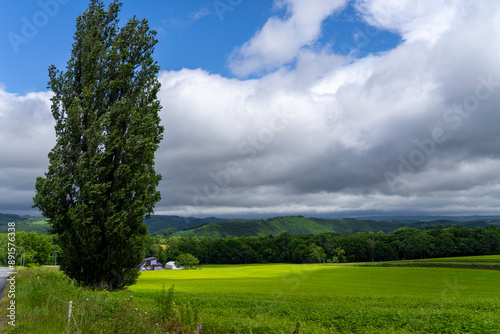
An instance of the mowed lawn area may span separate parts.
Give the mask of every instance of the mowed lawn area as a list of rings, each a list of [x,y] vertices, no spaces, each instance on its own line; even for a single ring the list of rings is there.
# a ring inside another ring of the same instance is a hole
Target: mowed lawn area
[[[312,265],[270,264],[266,265],[207,265],[201,270],[186,270],[143,272],[137,284],[129,288],[135,296],[149,303],[163,286],[168,288],[175,284],[175,299],[178,304],[190,303],[193,308],[198,308],[203,321],[204,332],[225,333],[290,333],[294,332],[309,333],[356,332],[389,333],[398,332],[473,333],[500,333],[500,272],[496,270],[414,267],[371,267]]]

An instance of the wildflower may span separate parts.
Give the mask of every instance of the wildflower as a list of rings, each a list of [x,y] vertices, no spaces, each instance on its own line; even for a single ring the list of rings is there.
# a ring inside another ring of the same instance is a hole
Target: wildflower
[[[201,321],[197,328],[195,332],[195,334],[197,334],[201,333],[202,328],[202,324]]]

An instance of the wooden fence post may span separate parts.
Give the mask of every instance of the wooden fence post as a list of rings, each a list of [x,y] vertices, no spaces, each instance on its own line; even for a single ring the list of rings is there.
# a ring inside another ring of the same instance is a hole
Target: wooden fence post
[[[70,322],[72,309],[72,301],[69,301],[68,314],[68,323],[67,332],[69,333],[70,326]]]

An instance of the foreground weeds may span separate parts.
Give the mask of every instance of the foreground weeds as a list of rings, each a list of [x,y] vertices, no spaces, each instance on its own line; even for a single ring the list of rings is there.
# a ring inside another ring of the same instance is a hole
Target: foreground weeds
[[[42,269],[19,270],[17,286],[16,305],[18,305],[15,329],[10,333],[45,333],[49,334],[64,333],[145,333],[202,333],[201,320],[189,304],[175,306],[173,285],[169,290],[158,291],[158,297],[152,303],[143,303],[136,301],[130,292],[124,291],[118,292],[96,291],[74,285],[72,281],[62,273],[56,270]],[[71,316],[68,320],[69,301],[73,302]]]
[[[95,291],[73,285],[72,281],[57,270],[41,269],[20,270],[16,284],[16,325],[14,333],[229,333],[293,333],[297,334],[366,333],[500,333],[500,278],[499,271],[444,268],[388,268],[309,266],[300,267],[289,265],[243,265],[239,266],[207,266],[201,271],[160,271],[143,273],[136,285],[130,287],[130,291],[113,292]],[[73,301],[73,312],[68,324],[68,301]]]

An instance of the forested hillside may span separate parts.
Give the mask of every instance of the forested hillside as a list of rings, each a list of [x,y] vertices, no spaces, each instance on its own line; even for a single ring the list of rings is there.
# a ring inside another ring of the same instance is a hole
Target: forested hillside
[[[187,228],[198,227],[208,223],[225,221],[229,221],[229,219],[219,218],[214,217],[202,218],[184,217],[169,215],[152,215],[151,217],[144,220],[145,225],[148,226],[149,233],[153,235],[156,234],[169,235]],[[6,233],[8,222],[16,222],[16,230],[28,232],[48,233],[50,228],[44,217],[38,216],[22,216],[14,214],[6,214],[0,213],[0,233]]]
[[[491,219],[487,219],[477,220],[473,219],[456,221],[452,219],[443,219],[431,220],[427,219],[400,221],[370,220],[365,220],[348,218],[344,219],[334,219],[306,218],[302,216],[286,216],[265,219],[251,220],[238,220],[212,223],[201,226],[188,227],[183,231],[177,233],[175,235],[217,238],[236,237],[244,237],[257,236],[262,237],[271,235],[276,236],[284,232],[287,232],[293,235],[303,234],[304,235],[316,235],[333,232],[338,233],[379,232],[389,233],[403,227],[412,227],[421,229],[441,227],[465,226],[484,227],[491,225],[496,225],[499,220]]]
[[[228,221],[231,219],[226,219],[214,217],[200,218],[189,217],[185,217],[170,215],[151,215],[151,217],[144,220],[144,224],[148,226],[148,230],[150,234],[158,234],[156,233],[168,234],[194,227],[198,227],[209,223],[218,222]]]
[[[0,213],[0,233],[7,233],[8,229],[7,223],[12,222],[16,222],[16,230],[21,231],[29,232],[46,233],[49,229],[49,225],[45,222],[43,217],[38,216],[22,216],[14,214],[6,214]]]
[[[389,233],[403,227],[412,227],[420,229],[433,229],[439,227],[485,227],[493,225],[500,226],[500,218],[495,216],[489,217],[409,217],[398,218],[384,217],[377,219],[355,219],[351,218],[339,219],[308,218],[301,216],[283,216],[264,219],[246,220],[237,219],[233,220],[223,218],[211,217],[203,218],[185,217],[170,215],[153,215],[149,218],[144,220],[150,235],[159,235],[168,236],[173,235],[217,238],[236,237],[267,236],[271,235],[276,236],[282,233],[287,232],[293,235],[318,235],[324,233],[337,233],[380,232]],[[43,217],[29,216],[22,216],[14,214],[0,214],[0,233],[7,233],[7,223],[11,221],[16,222],[16,230],[29,232],[48,233],[50,228]]]
[[[343,233],[347,232],[351,233],[360,232],[379,231],[388,232],[393,231],[405,225],[400,223],[392,223],[375,221],[353,220],[355,219],[341,220],[310,218],[306,218],[302,216],[287,216],[264,219],[243,221],[239,220],[224,222],[211,223],[195,228],[188,228],[181,232],[177,233],[178,235],[219,238],[232,237],[266,236],[271,235],[277,236],[285,231],[293,235],[303,234],[306,235],[315,235],[332,232]]]

